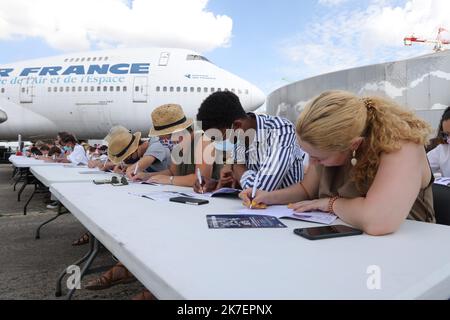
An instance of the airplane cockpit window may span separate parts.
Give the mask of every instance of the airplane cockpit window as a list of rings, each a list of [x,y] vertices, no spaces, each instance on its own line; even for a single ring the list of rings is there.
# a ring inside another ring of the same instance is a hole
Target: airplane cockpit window
[[[212,63],[207,59],[208,58],[198,55],[189,54],[188,56],[187,54],[187,60],[190,61],[196,60],[197,61],[204,61]]]

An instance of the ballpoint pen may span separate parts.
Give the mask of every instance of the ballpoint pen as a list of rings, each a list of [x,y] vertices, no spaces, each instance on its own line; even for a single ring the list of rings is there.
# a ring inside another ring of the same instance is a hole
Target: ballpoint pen
[[[202,178],[201,173],[199,168],[197,168],[197,178],[200,185],[201,190],[203,195],[203,192],[204,194],[202,183]]]
[[[250,209],[252,209],[253,203],[253,201],[256,195],[258,180],[257,181],[257,177],[256,175],[253,186],[252,191],[250,202]]]

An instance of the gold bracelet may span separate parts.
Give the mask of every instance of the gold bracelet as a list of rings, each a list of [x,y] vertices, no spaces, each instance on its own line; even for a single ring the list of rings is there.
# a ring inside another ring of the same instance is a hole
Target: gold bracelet
[[[335,214],[333,207],[334,204],[336,200],[340,198],[339,196],[335,196],[335,197],[330,198],[328,205],[328,212],[331,214]]]
[[[310,195],[305,187],[301,181],[299,184],[301,186],[307,197],[307,200],[312,200],[311,196]]]

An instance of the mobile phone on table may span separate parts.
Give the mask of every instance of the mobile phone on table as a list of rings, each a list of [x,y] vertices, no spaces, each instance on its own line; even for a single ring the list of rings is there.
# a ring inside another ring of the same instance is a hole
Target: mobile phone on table
[[[180,203],[194,205],[202,205],[207,204],[210,202],[207,200],[194,198],[186,197],[175,197],[168,199],[172,202],[175,202]]]
[[[363,231],[348,226],[342,225],[335,225],[331,226],[324,226],[318,227],[304,228],[294,229],[294,233],[307,239],[312,240],[316,240],[334,238],[339,237],[354,236],[363,234]]]

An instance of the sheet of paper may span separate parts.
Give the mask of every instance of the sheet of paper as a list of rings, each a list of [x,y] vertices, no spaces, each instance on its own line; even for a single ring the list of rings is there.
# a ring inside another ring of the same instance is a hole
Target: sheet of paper
[[[450,178],[448,177],[439,177],[441,178],[436,178],[435,180],[435,184],[443,185],[448,186],[450,186]]]
[[[266,215],[273,216],[279,218],[288,218],[305,221],[318,223],[330,225],[337,219],[337,216],[326,213],[317,211],[313,212],[297,213],[290,209],[286,206],[270,206],[266,209],[257,210],[251,209],[243,209],[239,210],[239,214],[260,215]]]

